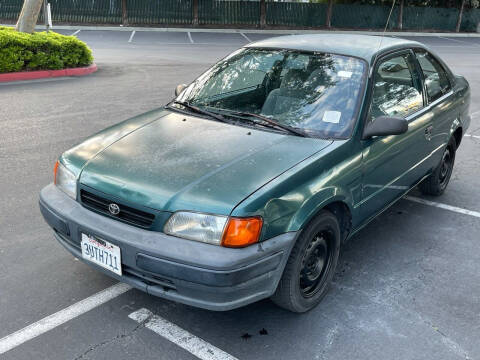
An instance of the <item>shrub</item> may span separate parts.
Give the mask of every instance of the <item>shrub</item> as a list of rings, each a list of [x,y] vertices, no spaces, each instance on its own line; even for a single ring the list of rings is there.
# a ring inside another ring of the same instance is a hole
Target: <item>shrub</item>
[[[93,61],[92,53],[89,47],[83,42],[72,36],[67,36],[52,32],[41,32],[30,34],[18,32],[12,28],[0,26],[0,73],[36,70],[56,70],[60,69],[78,67],[90,65]]]

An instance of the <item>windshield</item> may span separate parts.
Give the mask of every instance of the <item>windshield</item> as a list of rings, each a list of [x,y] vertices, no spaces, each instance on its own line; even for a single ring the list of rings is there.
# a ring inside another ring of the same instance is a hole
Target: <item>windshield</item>
[[[332,138],[345,138],[350,136],[354,124],[360,98],[360,94],[365,78],[365,66],[363,61],[352,57],[321,53],[310,53],[288,50],[273,50],[246,48],[237,51],[216,64],[185,89],[176,100],[207,110],[224,114],[236,112],[257,114],[273,119],[281,124],[300,129],[311,135]]]

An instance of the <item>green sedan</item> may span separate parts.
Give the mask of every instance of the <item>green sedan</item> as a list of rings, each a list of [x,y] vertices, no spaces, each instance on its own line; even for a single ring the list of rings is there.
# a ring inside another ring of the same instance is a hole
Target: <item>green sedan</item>
[[[470,87],[462,76],[454,75],[441,59],[418,42],[386,37],[328,34],[277,37],[250,44],[234,52],[214,65],[189,85],[177,85],[174,100],[165,106],[117,124],[104,130],[62,154],[55,165],[55,181],[40,192],[40,208],[56,239],[77,258],[112,277],[155,296],[210,310],[229,310],[269,297],[279,306],[295,312],[305,312],[317,305],[326,294],[337,264],[341,245],[375,217],[416,186],[425,194],[440,195],[445,191],[452,172],[456,151],[469,124]]]

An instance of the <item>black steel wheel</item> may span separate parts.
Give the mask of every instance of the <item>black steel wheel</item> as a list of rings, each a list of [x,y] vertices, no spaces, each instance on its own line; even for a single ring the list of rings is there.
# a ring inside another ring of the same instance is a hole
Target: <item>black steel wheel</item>
[[[448,184],[453,168],[453,162],[452,151],[450,147],[447,147],[444,152],[440,166],[439,173],[439,185],[442,190],[444,190]]]
[[[328,291],[328,286],[334,274],[339,255],[340,243],[340,229],[338,219],[330,211],[322,210],[300,234],[292,250],[277,288],[272,300],[279,306],[294,312],[305,312],[316,306],[322,299]]]
[[[449,182],[451,175],[453,171],[454,162],[455,158],[456,146],[455,137],[454,139],[453,135],[444,151],[440,162],[436,168],[429,177],[422,182],[419,186],[421,192],[427,195],[431,195],[436,196],[441,195],[445,190]]]
[[[332,257],[330,251],[332,246],[333,236],[332,231],[324,230],[314,236],[308,245],[302,259],[302,268],[300,274],[299,285],[303,296],[307,298],[315,295],[321,287],[326,278],[324,275],[329,269],[332,263]]]

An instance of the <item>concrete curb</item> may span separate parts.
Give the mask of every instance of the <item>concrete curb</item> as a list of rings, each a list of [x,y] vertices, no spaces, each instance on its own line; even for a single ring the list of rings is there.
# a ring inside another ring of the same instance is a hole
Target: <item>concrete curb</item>
[[[102,31],[130,31],[161,32],[185,32],[224,33],[255,33],[260,34],[264,33],[269,34],[307,34],[320,33],[357,34],[378,35],[382,35],[383,31],[368,31],[346,30],[309,30],[279,29],[275,30],[245,29],[227,29],[189,28],[170,28],[166,27],[162,28],[135,27],[113,26],[55,26],[55,29],[62,30],[82,30],[86,31],[91,30]],[[406,36],[438,36],[461,37],[480,37],[480,33],[463,33],[409,32],[386,32],[385,35]],[[39,29],[44,28],[39,26]]]
[[[286,34],[301,34],[324,33],[355,34],[382,35],[383,31],[355,30],[330,30],[274,29],[235,29],[213,28],[185,28],[175,27],[171,28],[167,27],[147,27],[113,26],[88,26],[80,25],[76,26],[72,25],[54,25],[52,31],[59,30],[70,30],[74,31],[78,30],[87,31],[134,31],[138,32],[142,31],[149,32],[184,32],[223,33],[231,33]],[[480,38],[480,33],[462,33],[440,32],[393,32],[387,31],[385,35],[402,36],[437,36],[460,37],[471,37]],[[41,25],[37,25],[35,29],[42,30],[46,28]],[[11,24],[1,26],[12,26]]]
[[[87,67],[70,68],[59,70],[50,70],[32,71],[28,71],[9,73],[0,74],[0,82],[11,82],[18,81],[33,80],[45,78],[63,77],[70,76],[84,76],[97,71],[97,64],[93,64]]]

